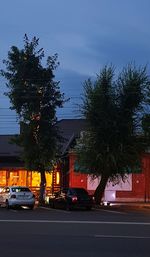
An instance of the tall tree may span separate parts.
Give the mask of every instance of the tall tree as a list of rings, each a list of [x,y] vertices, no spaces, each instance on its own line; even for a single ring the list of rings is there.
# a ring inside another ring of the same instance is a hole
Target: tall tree
[[[150,85],[145,67],[139,68],[128,64],[117,77],[114,68],[111,66],[107,66],[102,69],[95,82],[90,80],[85,81],[84,88],[83,104],[82,104],[81,109],[82,113],[86,119],[88,128],[77,147],[78,160],[79,166],[83,172],[89,172],[95,177],[101,176],[100,184],[98,186],[95,191],[95,195],[96,203],[100,203],[103,196],[106,185],[109,179],[113,180],[125,176],[125,174],[135,169],[139,168],[141,161],[141,156],[144,151],[147,144],[147,138],[143,132],[142,119],[145,114],[145,108],[147,96],[147,89]]]
[[[52,160],[54,164],[56,154],[58,150],[57,139],[59,136],[54,126],[56,122],[56,109],[63,106],[64,96],[60,91],[59,82],[55,81],[54,72],[58,65],[57,54],[53,56],[48,56],[45,66],[42,63],[44,56],[44,52],[43,48],[39,48],[39,39],[35,37],[30,41],[25,33],[24,40],[24,46],[22,50],[13,45],[8,53],[8,58],[2,62],[4,62],[6,69],[1,71],[1,75],[5,77],[8,81],[7,86],[9,90],[6,94],[10,99],[12,107],[18,115],[21,128],[21,133],[13,141],[23,148],[23,158],[25,162],[25,165],[28,170],[32,170],[40,172],[41,176],[40,193],[40,201],[42,204],[46,183],[45,171],[51,170],[52,166]]]

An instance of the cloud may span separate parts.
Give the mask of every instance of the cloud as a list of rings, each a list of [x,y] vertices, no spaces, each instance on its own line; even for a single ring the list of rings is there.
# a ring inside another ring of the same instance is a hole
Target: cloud
[[[82,91],[83,87],[82,82],[90,76],[95,76],[104,65],[113,63],[119,70],[128,63],[134,61],[137,65],[141,64],[145,65],[149,62],[150,50],[150,29],[149,31],[150,17],[149,13],[150,7],[150,0],[96,0],[42,0],[12,0],[14,1],[6,0],[1,3],[1,10],[0,22],[1,26],[0,43],[0,62],[7,57],[7,53],[11,46],[15,45],[22,49],[23,45],[23,37],[26,32],[30,39],[34,36],[39,37],[40,41],[40,47],[43,47],[45,51],[45,56],[52,55],[58,52],[58,58],[60,62],[60,66],[56,74],[56,78],[60,79],[61,90],[71,99],[66,105],[66,109],[62,110],[64,116],[67,110],[67,115],[74,115],[74,110],[75,104],[79,102],[79,98],[71,98],[74,95],[79,95]],[[0,97],[2,106],[9,106],[9,100]],[[4,89],[2,81],[1,86],[1,94]]]

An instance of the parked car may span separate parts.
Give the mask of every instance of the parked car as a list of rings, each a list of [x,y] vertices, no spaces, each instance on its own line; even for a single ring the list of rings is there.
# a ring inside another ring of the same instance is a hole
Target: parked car
[[[63,188],[58,192],[53,195],[49,200],[49,203],[52,208],[57,208],[69,210],[77,208],[85,208],[90,211],[93,205],[93,201],[92,198],[84,188]]]
[[[4,205],[7,208],[15,207],[20,206],[25,206],[31,208],[29,209],[33,209],[35,204],[35,197],[33,193],[32,193],[28,187],[18,186],[5,186],[0,193],[0,205]]]

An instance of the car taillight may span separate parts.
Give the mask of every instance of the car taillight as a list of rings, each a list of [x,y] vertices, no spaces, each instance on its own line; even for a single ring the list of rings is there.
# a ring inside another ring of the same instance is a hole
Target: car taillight
[[[11,198],[14,198],[12,199],[16,198],[16,195],[11,195]]]
[[[72,202],[76,202],[78,200],[77,196],[72,196]]]

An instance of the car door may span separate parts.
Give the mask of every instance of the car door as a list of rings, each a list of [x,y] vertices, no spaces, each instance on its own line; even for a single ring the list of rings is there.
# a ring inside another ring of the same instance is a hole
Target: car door
[[[60,208],[61,209],[65,208],[66,202],[66,191],[64,190],[62,190],[58,192],[55,194],[55,200],[54,204],[55,208]]]
[[[6,200],[8,200],[10,196],[10,188],[9,187],[5,187],[5,191],[3,195],[3,201],[5,204]]]
[[[65,195],[63,191],[61,190],[58,195],[57,200],[57,204],[58,208],[62,209],[63,207],[64,209],[64,199]]]
[[[4,188],[3,188],[0,193],[0,204],[4,203],[3,202],[3,194]]]
[[[4,187],[6,188],[3,188],[2,192],[0,194],[0,203],[2,204],[6,202],[6,198],[7,200],[9,198],[9,194],[10,190],[8,187]]]
[[[56,192],[55,195],[54,193],[55,197],[53,200],[53,207],[56,208],[60,208],[60,193],[62,192],[58,191],[60,192]]]
[[[67,195],[68,189],[64,189],[61,191],[60,200],[60,208],[65,209],[66,209],[67,201]]]

